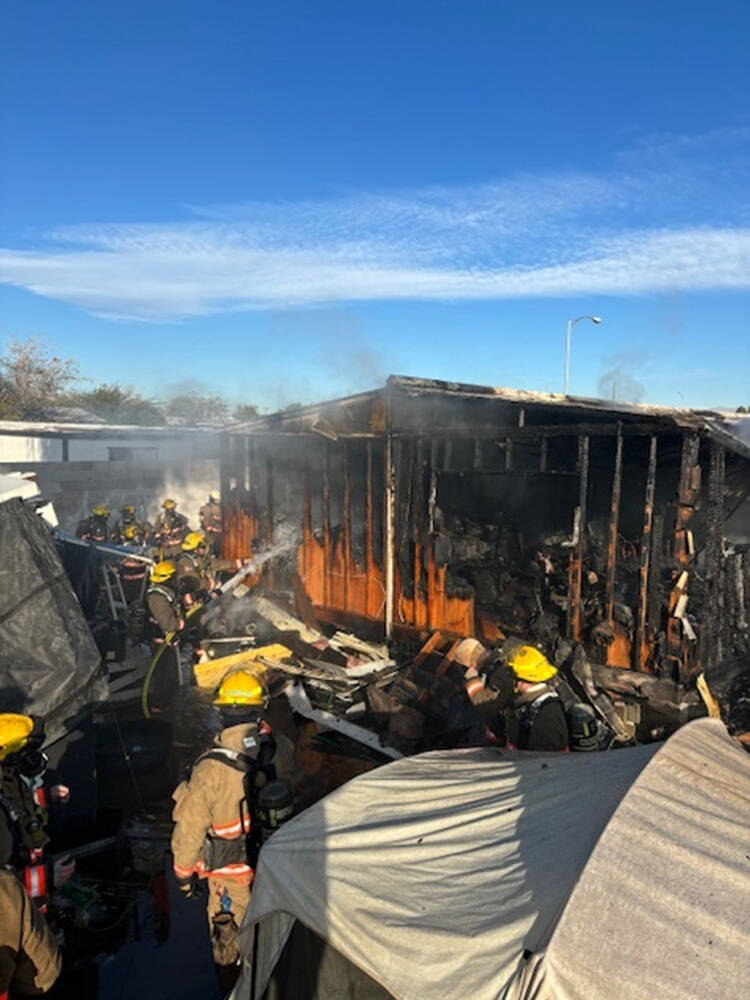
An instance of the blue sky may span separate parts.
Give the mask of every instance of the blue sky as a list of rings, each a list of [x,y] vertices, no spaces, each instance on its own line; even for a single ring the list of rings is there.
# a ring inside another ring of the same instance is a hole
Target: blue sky
[[[574,334],[571,392],[590,395],[616,392],[653,402],[732,406],[750,402],[750,6],[741,2],[621,5],[419,0],[276,2],[131,1],[115,5],[73,0],[64,5],[4,4],[0,18],[5,50],[0,71],[0,338],[42,335],[55,350],[79,359],[88,377],[127,383],[155,396],[185,379],[269,407],[376,386],[390,372],[553,390],[561,389],[564,325],[569,317],[597,312],[602,326],[580,323]]]

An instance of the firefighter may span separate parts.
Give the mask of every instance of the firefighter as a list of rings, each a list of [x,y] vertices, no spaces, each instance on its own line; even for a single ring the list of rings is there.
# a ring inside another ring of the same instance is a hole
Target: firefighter
[[[146,597],[149,610],[152,620],[161,632],[161,639],[180,631],[184,627],[184,623],[176,574],[177,570],[175,563],[169,560],[163,560],[156,564],[151,571],[150,582]]]
[[[132,504],[124,504],[120,509],[120,518],[113,527],[110,538],[113,543],[120,545],[126,544],[139,547],[145,545],[153,530],[148,522],[141,522],[136,515],[136,507]]]
[[[80,521],[76,531],[77,537],[89,541],[97,543],[104,543],[108,541],[110,534],[108,520],[110,513],[109,505],[99,504],[93,507],[89,517]]]
[[[153,541],[161,550],[164,558],[170,558],[179,554],[181,544],[190,529],[187,518],[177,511],[177,505],[175,499],[167,498],[162,502],[162,511],[157,518],[154,528]]]
[[[208,541],[203,532],[189,532],[182,543],[179,557],[175,560],[177,567],[177,574],[184,603],[188,606],[197,599],[204,599],[217,589],[218,582],[218,574],[222,572],[234,572],[242,566],[244,560],[236,559],[219,559],[210,554]]]
[[[175,561],[177,569],[177,576],[184,602],[188,606],[197,600],[205,599],[208,593],[215,588],[215,581],[212,575],[211,558],[209,554],[206,536],[201,532],[189,532],[182,541],[180,554]]]
[[[4,712],[0,717],[0,866],[11,866],[23,882],[28,893],[42,908],[52,888],[62,886],[72,875],[75,867],[73,861],[58,861],[54,866],[45,859],[45,849],[50,841],[46,831],[48,820],[48,797],[44,781],[47,760],[41,749],[44,739],[44,724],[41,718]],[[70,793],[66,786],[56,785],[48,790],[53,801],[67,801]]]
[[[569,751],[570,740],[565,711],[560,697],[548,683],[558,672],[539,649],[510,638],[493,654],[484,649],[484,655],[478,653],[465,674],[466,691],[470,701],[484,714],[491,713],[488,737],[513,749],[559,752]]]
[[[126,555],[120,561],[118,567],[126,600],[130,604],[136,601],[141,603],[148,572],[148,563],[140,559],[133,558]],[[143,549],[144,543],[144,536],[139,534],[139,524],[129,524],[124,527],[121,544],[134,548]]]
[[[61,971],[61,956],[54,938],[43,916],[33,904],[27,893],[11,871],[0,869],[0,998],[30,996],[46,993],[56,981]]]
[[[213,748],[198,758],[187,780],[180,784],[174,794],[172,850],[175,876],[180,890],[187,896],[195,895],[198,879],[205,879],[208,891],[208,922],[214,958],[222,987],[230,989],[238,973],[240,958],[235,936],[249,902],[256,858],[252,843],[257,843],[260,827],[254,804],[255,791],[266,783],[290,775],[293,746],[284,736],[274,739],[270,726],[261,718],[269,700],[265,682],[259,673],[239,668],[228,673],[217,690],[214,703],[220,714],[223,728]]]
[[[210,554],[218,558],[221,554],[222,537],[223,525],[219,491],[211,491],[208,497],[208,502],[201,507],[199,512],[200,526],[206,537]]]

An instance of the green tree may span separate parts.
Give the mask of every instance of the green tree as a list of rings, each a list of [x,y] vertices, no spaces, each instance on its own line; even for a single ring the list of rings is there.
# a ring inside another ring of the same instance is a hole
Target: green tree
[[[103,384],[89,391],[76,394],[71,401],[101,418],[104,423],[147,425],[163,425],[165,421],[164,412],[156,403],[143,397],[130,387],[123,387],[116,384]]]

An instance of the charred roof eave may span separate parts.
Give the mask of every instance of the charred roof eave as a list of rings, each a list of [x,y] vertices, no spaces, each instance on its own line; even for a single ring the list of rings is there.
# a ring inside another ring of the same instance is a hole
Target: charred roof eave
[[[723,415],[717,411],[684,409],[644,404],[632,404],[589,398],[406,376],[390,375],[384,387],[327,401],[280,411],[227,427],[225,432],[230,435],[248,435],[259,434],[320,435],[331,438],[380,436],[386,429],[385,422],[380,429],[373,428],[373,411],[380,406],[384,417],[387,400],[416,400],[430,398],[447,401],[453,399],[497,404],[499,408],[514,412],[524,411],[528,424],[571,424],[571,433],[575,433],[575,423],[584,420],[594,423],[643,423],[651,425],[655,433],[693,431],[705,435],[737,455],[750,461],[750,447],[723,426]]]

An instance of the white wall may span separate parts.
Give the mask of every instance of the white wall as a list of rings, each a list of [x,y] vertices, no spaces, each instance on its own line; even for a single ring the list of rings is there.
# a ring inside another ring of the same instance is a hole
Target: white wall
[[[35,437],[31,435],[8,435],[0,433],[0,463],[21,463],[55,461],[61,461],[63,456],[62,438]]]
[[[43,496],[53,501],[62,527],[73,532],[79,520],[89,514],[93,506],[99,503],[108,503],[113,511],[112,523],[116,520],[120,505],[134,502],[141,517],[153,521],[165,496],[173,496],[194,527],[198,527],[198,510],[206,502],[209,491],[219,488],[219,435],[200,432],[139,434],[138,432],[109,437],[67,437],[67,460],[63,461],[63,431],[54,437],[6,434],[0,428],[0,472],[17,471],[34,473]],[[110,448],[129,449],[129,460],[111,460]]]

